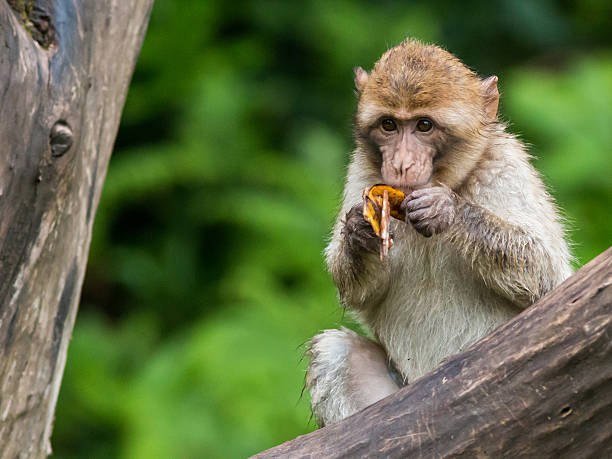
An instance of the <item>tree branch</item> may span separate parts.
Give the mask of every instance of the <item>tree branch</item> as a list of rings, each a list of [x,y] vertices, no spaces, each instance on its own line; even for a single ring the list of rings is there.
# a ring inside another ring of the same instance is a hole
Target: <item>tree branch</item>
[[[383,400],[340,422],[265,451],[255,457],[441,457],[452,456],[481,457],[610,457],[612,449],[612,247],[584,267],[564,283],[514,319],[477,343],[465,352],[451,358],[431,373]]]
[[[42,457],[50,452],[49,441],[54,411],[80,294],[94,217],[128,86],[144,35],[153,0],[0,0],[0,121],[0,280],[0,449],[2,457]]]

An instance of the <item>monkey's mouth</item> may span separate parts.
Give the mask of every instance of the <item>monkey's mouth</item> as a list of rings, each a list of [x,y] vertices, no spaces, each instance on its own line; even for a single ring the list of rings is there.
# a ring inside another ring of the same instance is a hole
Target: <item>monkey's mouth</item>
[[[431,186],[432,180],[431,178],[421,183],[409,184],[403,184],[395,182],[386,183],[390,186],[403,192],[404,194],[408,195],[413,191]]]
[[[410,194],[412,191],[430,186],[433,180],[433,172],[432,168],[422,167],[418,169],[417,168],[406,170],[402,173],[395,173],[395,171],[382,170],[381,173],[384,184],[385,183],[392,187],[400,190],[406,194]]]

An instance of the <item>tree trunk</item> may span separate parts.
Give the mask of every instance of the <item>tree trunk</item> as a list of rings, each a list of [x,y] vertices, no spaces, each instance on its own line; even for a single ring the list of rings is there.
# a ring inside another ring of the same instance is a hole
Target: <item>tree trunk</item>
[[[92,225],[128,86],[144,35],[153,0],[0,0],[0,362],[0,452],[2,457],[42,457],[51,452],[49,443],[55,406],[77,308],[89,248]]]
[[[450,359],[431,373],[379,402],[344,420],[261,453],[258,457],[509,457],[612,457],[612,248],[601,255],[533,306],[464,352]]]

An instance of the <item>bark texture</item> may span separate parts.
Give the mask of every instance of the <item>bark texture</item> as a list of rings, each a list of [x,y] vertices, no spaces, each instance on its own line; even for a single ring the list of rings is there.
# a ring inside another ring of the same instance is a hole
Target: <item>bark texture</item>
[[[536,457],[541,458],[612,457],[612,249],[608,249],[536,304],[461,354],[452,357],[430,374],[345,420],[278,446],[255,457]]]
[[[95,211],[98,203],[128,86],[144,35],[153,0],[0,0],[0,457],[42,457],[51,452],[49,443],[54,411],[81,289]]]

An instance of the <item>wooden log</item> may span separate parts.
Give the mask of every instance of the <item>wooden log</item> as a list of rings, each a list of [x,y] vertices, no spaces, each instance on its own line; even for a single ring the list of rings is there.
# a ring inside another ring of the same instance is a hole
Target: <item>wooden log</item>
[[[153,0],[0,0],[0,381],[0,457],[42,457],[51,452],[49,445],[53,416],[80,293],[87,257],[93,221],[128,86],[145,32]]]
[[[431,373],[379,402],[342,421],[263,452],[256,457],[482,457],[612,457],[612,247],[591,262],[533,306],[462,353],[451,358]]]

